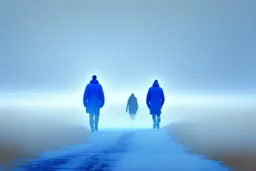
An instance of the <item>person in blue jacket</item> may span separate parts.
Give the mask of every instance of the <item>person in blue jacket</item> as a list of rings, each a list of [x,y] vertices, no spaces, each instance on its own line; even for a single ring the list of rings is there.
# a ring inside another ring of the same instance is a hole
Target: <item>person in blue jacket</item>
[[[130,118],[131,120],[135,120],[135,118],[138,108],[138,104],[137,99],[134,94],[131,94],[127,102],[126,111],[127,112],[129,112]]]
[[[152,115],[153,123],[153,127],[154,129],[158,129],[160,128],[161,116],[161,110],[164,104],[165,100],[164,92],[162,88],[159,85],[158,80],[155,80],[152,87],[149,88],[146,99],[146,103],[150,111],[150,115]]]
[[[100,107],[101,109],[104,105],[105,101],[104,92],[102,87],[98,80],[96,75],[94,75],[93,74],[92,79],[88,85],[87,83],[87,85],[84,92],[83,101],[84,106],[86,109],[86,113],[89,113],[89,121],[90,127],[92,132],[97,131],[98,131],[98,125],[100,113]]]

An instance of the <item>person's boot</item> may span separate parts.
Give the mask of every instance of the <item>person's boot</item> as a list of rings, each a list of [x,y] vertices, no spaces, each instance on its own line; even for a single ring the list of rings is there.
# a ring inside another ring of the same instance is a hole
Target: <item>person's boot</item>
[[[153,129],[156,129],[156,124],[153,124]]]
[[[91,132],[94,132],[95,130],[93,126],[91,126]]]
[[[159,129],[160,129],[160,124],[157,124],[156,128]]]
[[[98,126],[95,126],[95,131],[98,131]]]

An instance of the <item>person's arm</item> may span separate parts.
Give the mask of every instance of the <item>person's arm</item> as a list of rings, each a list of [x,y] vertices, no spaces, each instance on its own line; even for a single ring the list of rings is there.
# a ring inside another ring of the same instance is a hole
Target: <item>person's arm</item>
[[[162,88],[161,95],[161,103],[163,107],[165,101],[165,97],[163,89]]]
[[[87,105],[88,91],[88,85],[87,85],[84,92],[83,99],[83,104],[85,108]]]
[[[103,89],[101,85],[100,86],[100,95],[101,107],[100,105],[101,109],[104,105],[105,103],[105,98]]]
[[[138,111],[138,102],[136,100],[136,111]]]
[[[128,111],[129,103],[129,99],[127,102],[126,110],[126,114]]]
[[[138,101],[136,97],[135,99],[135,106],[137,112],[138,110]]]
[[[150,109],[150,99],[151,93],[149,88],[146,99],[146,103],[149,109]]]

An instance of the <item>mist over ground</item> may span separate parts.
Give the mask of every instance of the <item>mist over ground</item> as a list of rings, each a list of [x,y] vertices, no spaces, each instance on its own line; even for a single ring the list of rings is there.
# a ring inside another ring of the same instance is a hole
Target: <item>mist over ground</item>
[[[30,158],[38,157],[42,152],[46,152],[52,150],[57,150],[63,147],[77,143],[85,141],[88,134],[87,128],[84,123],[80,122],[84,120],[84,116],[76,112],[76,110],[64,107],[60,109],[52,107],[46,108],[33,108],[13,106],[12,108],[8,107],[0,107],[0,140],[1,138],[0,145],[0,165],[5,165],[16,160],[22,160]]]
[[[241,151],[256,155],[256,141],[255,124],[256,120],[255,113],[256,110],[254,106],[249,107],[235,106],[226,106],[217,107],[216,105],[211,107],[199,106],[177,105],[169,106],[167,105],[163,107],[162,122],[161,127],[167,128],[171,135],[175,135],[175,139],[180,140],[188,148],[197,153],[214,155],[223,154],[235,154]],[[1,122],[0,136],[1,138],[1,164],[20,159],[39,156],[42,152],[46,152],[50,150],[57,150],[61,148],[75,143],[79,143],[84,141],[89,132],[88,121],[88,117],[83,107],[30,107],[15,106],[2,107],[0,112]],[[145,128],[152,129],[152,121],[147,108],[145,104],[139,105],[139,109],[136,121],[130,122],[129,115],[125,112],[126,102],[123,105],[119,104],[106,105],[102,110],[99,125],[99,130],[114,129],[136,129]]]
[[[174,113],[178,114],[181,120],[167,127],[167,129],[172,137],[179,142],[186,146],[187,149],[192,153],[205,155],[207,158],[219,161],[235,170],[237,169],[241,171],[247,170],[251,171],[256,169],[255,161],[256,163],[256,135],[255,126],[256,118],[255,113],[256,111],[255,106],[248,107],[239,107],[236,105],[217,108],[216,107],[206,108],[205,107],[199,108],[192,107],[192,108],[175,109]]]

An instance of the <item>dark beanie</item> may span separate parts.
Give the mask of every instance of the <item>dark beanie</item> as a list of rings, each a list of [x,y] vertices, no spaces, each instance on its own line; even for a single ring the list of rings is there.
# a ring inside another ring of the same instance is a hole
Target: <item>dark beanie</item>
[[[97,78],[96,74],[95,76],[94,74],[92,77],[93,80],[96,80]]]

